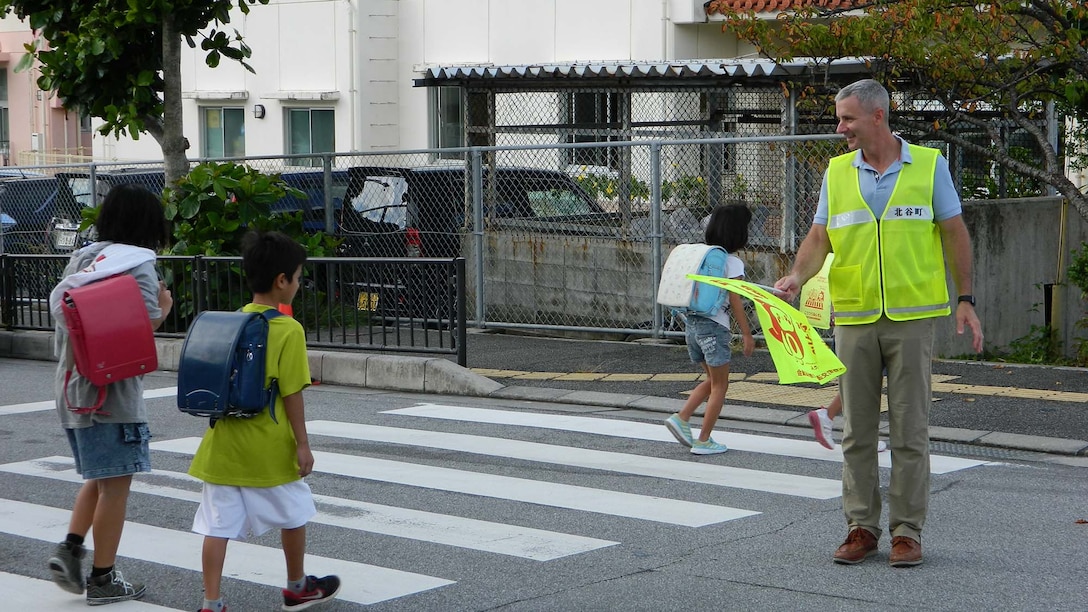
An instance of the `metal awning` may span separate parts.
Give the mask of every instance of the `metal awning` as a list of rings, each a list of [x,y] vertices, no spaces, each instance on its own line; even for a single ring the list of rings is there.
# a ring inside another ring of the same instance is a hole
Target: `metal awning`
[[[473,83],[480,84],[499,81],[549,83],[592,80],[598,83],[602,80],[643,80],[661,82],[700,79],[708,79],[746,82],[753,79],[769,82],[787,81],[810,75],[818,68],[822,70],[829,66],[833,74],[855,75],[869,72],[865,58],[844,58],[835,60],[803,58],[780,63],[760,58],[756,59],[716,59],[665,61],[632,61],[570,62],[524,65],[465,64],[423,67],[424,78],[414,80],[414,85],[419,87]]]

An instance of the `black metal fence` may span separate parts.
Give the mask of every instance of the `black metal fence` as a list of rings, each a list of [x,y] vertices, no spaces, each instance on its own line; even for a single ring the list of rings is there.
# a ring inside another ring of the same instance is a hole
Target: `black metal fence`
[[[306,329],[308,347],[315,348],[454,354],[458,364],[466,366],[466,303],[465,260],[461,258],[336,258],[312,258],[304,264],[302,286],[292,306],[293,315]],[[163,256],[158,259],[157,268],[173,294],[174,308],[156,334],[161,337],[184,337],[188,324],[204,310],[235,310],[250,301],[251,294],[244,284],[240,257]],[[53,323],[47,299],[69,259],[68,255],[30,255],[0,254],[0,324],[6,329],[53,330]]]

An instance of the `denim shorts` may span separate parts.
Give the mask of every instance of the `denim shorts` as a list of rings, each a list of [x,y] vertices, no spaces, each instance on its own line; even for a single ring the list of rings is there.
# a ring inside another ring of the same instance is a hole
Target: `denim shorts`
[[[147,423],[97,423],[90,428],[65,429],[75,462],[75,469],[83,478],[89,480],[115,477],[151,471],[149,448],[149,441],[151,437]]]
[[[695,315],[688,315],[686,326],[686,342],[690,359],[695,364],[705,363],[710,367],[720,367],[731,362],[731,331],[713,320]]]

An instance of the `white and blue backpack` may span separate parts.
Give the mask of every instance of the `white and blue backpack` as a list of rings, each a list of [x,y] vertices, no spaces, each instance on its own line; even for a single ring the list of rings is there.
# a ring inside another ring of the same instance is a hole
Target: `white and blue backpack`
[[[663,306],[668,306],[685,313],[709,317],[719,312],[725,303],[728,292],[721,288],[687,278],[688,274],[704,275],[720,278],[725,277],[727,266],[728,253],[721,247],[699,243],[678,245],[670,253],[663,268],[656,301]]]

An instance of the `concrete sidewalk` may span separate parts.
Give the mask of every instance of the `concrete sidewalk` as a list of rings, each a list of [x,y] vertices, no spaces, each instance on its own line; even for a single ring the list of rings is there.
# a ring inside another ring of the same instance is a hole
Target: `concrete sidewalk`
[[[698,378],[678,346],[649,346],[631,343],[547,339],[499,334],[471,333],[468,352],[472,369],[460,367],[448,358],[362,352],[309,351],[312,377],[324,383],[413,392],[488,397],[641,410],[668,414],[679,411],[684,401],[678,390],[693,388]],[[1035,412],[1026,423],[1021,419],[1014,431],[982,427],[961,427],[936,424],[931,417],[930,440],[1069,456],[1088,456],[1088,441],[1081,439],[1088,430],[1080,427],[1081,419],[1088,417],[1088,378],[1080,368],[1036,368],[1029,376],[1005,364],[941,362],[934,365],[934,404],[946,398],[973,404],[977,395],[993,402],[992,410],[1008,410],[1013,414]],[[798,435],[810,434],[806,411],[830,400],[834,388],[780,386],[765,354],[737,362],[722,419],[798,428]],[[0,357],[52,360],[52,333],[0,330]],[[1035,434],[1032,420],[1065,407],[1072,411],[1061,436]],[[160,370],[176,370],[182,341],[159,339]],[[1041,378],[1070,390],[1026,386],[1034,378]],[[613,352],[621,357],[605,357]]]

